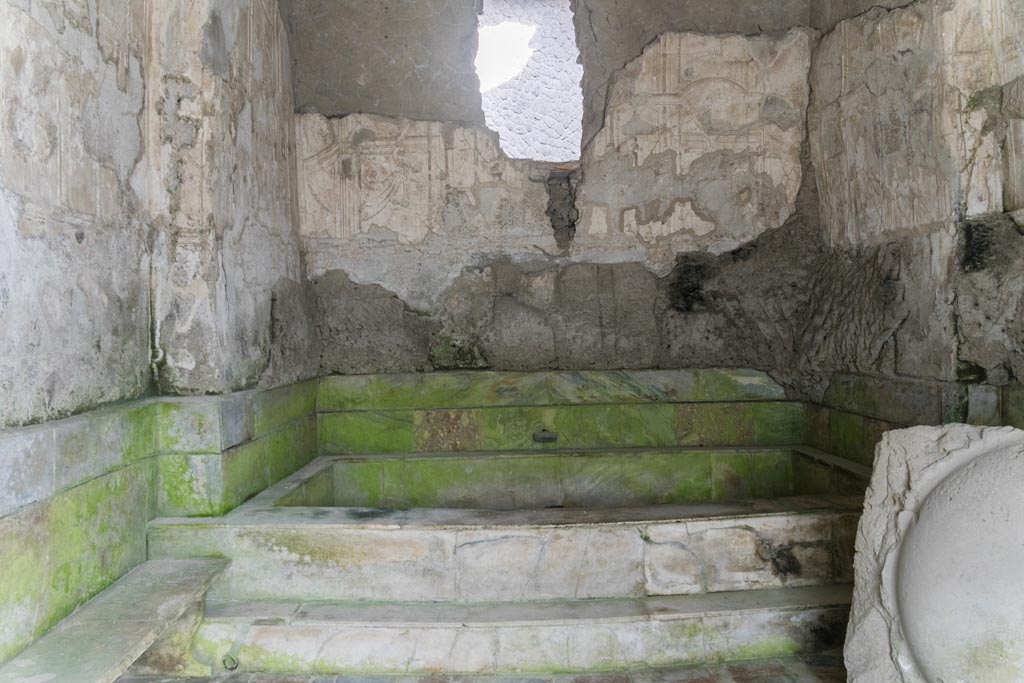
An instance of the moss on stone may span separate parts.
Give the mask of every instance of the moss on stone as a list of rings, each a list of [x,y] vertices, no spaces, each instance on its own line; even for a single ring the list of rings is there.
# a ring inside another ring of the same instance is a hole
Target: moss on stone
[[[408,411],[389,412],[341,413],[320,414],[319,422],[319,435],[320,453],[325,454],[356,454],[410,452],[415,451],[415,430],[413,413]]]
[[[761,402],[750,404],[753,433],[753,443],[764,446],[787,445],[800,444],[806,442],[807,424],[806,410],[803,404],[792,402]]]
[[[864,418],[859,415],[839,410],[832,410],[830,417],[830,441],[833,455],[857,462],[862,462],[864,453]]]
[[[131,463],[151,457],[158,452],[157,443],[158,420],[160,412],[158,404],[152,403],[139,406],[132,406],[125,409],[123,419],[124,429],[123,456],[125,463]]]
[[[317,400],[317,383],[313,380],[279,388],[257,395],[252,402],[254,436],[258,438],[288,424],[302,419],[315,413]]]
[[[198,516],[215,513],[215,509],[212,500],[211,482],[209,475],[209,459],[220,457],[214,456],[175,454],[168,454],[158,457],[159,492],[161,499],[160,514],[172,516]]]

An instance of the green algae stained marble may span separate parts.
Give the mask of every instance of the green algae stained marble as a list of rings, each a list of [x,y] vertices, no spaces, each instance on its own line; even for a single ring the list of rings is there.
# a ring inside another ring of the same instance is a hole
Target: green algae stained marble
[[[222,443],[220,427],[220,411],[212,402],[199,400],[181,400],[160,403],[158,425],[158,448],[161,453],[219,453],[222,449]]]
[[[125,435],[123,446],[123,454],[124,462],[131,463],[146,459],[158,452],[158,429],[160,414],[159,403],[148,403],[141,405],[135,405],[125,408],[123,415],[123,420]]]
[[[0,662],[8,659],[133,567],[145,560],[149,468],[139,463],[62,492],[45,502],[28,506],[0,520],[0,546],[3,550],[3,566],[0,572]]]
[[[591,508],[700,503],[754,496],[765,498],[792,494],[792,454],[787,450],[755,451],[714,451],[696,450],[632,453],[603,452],[598,454],[564,453],[505,456],[482,454],[457,457],[381,458],[359,461],[341,461],[333,464],[336,505],[342,507],[425,508],[538,509],[555,506]]]
[[[798,456],[793,459],[793,484],[796,491],[803,495],[826,495],[834,492],[833,469],[810,458]]]
[[[749,452],[722,452],[716,454],[712,460],[711,472],[713,501],[718,502],[740,500],[750,497],[751,491],[751,456]]]
[[[711,463],[714,454],[702,451],[632,454],[608,454],[573,458],[565,460],[562,485],[567,505],[577,507],[601,507],[699,503],[711,502]]]
[[[413,452],[416,447],[414,414],[410,410],[389,412],[338,413],[320,414],[318,422],[320,454],[356,454]]]
[[[1024,387],[1007,387],[1003,390],[1002,407],[1002,420],[1003,424],[1020,429],[1024,429]]]
[[[254,435],[259,437],[291,423],[315,414],[317,401],[317,382],[314,380],[286,386],[268,391],[255,397],[252,404]]]
[[[181,454],[166,454],[158,457],[157,461],[158,493],[158,513],[162,516],[201,516],[218,514],[221,510],[219,498],[214,491],[220,486],[220,455],[202,454],[195,455]]]
[[[830,438],[831,452],[836,456],[860,463],[863,459],[864,449],[864,418],[860,415],[838,410],[832,410],[830,417]]]
[[[638,404],[632,405],[569,406],[556,409],[552,429],[559,434],[559,445],[564,448],[639,447],[668,447],[676,445],[676,411],[674,406],[667,404]]]
[[[753,433],[753,443],[764,446],[791,445],[800,444],[806,442],[807,416],[804,404],[793,402],[761,402],[750,404]]]
[[[715,402],[738,401],[785,400],[785,390],[768,375],[759,371],[738,369],[734,370],[712,369],[702,369],[698,371],[698,393],[700,400]]]
[[[269,486],[267,440],[261,439],[243,444],[227,451],[222,456],[221,465],[223,484],[221,492],[221,510],[225,512],[264,490]]]
[[[749,495],[754,498],[772,498],[788,496],[795,493],[793,466],[795,455],[791,452],[771,452],[752,452],[750,460],[750,478]]]
[[[781,400],[785,398],[783,389],[766,374],[754,371],[713,369],[685,370],[612,371],[591,371],[544,373],[527,373],[475,371],[363,376],[337,376],[322,378],[319,385],[318,410],[322,412],[357,410],[395,410],[545,406],[550,405],[644,403],[656,402]]]

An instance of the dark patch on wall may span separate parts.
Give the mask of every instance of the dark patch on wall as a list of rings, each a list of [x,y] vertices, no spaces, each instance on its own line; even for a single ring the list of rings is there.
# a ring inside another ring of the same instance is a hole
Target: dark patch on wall
[[[578,166],[568,167],[553,167],[547,178],[547,188],[549,199],[547,214],[550,219],[556,242],[563,255],[568,253],[574,240],[580,215],[576,203],[577,188],[580,178]]]
[[[203,64],[219,77],[226,80],[230,77],[230,60],[227,45],[227,41],[222,20],[219,11],[213,9],[204,27],[203,45],[200,56]]]
[[[820,652],[842,647],[845,642],[848,623],[847,615],[834,610],[821,615],[810,627],[808,641],[805,646],[807,652]]]
[[[320,345],[316,322],[316,307],[309,285],[282,277],[275,285],[271,294],[269,348],[269,362],[260,379],[260,387],[276,387],[315,377],[319,371]]]
[[[778,545],[765,539],[758,539],[756,546],[756,553],[761,560],[770,563],[773,574],[784,580],[792,578],[799,578],[802,574],[802,565],[793,551],[793,544]]]
[[[361,285],[353,282],[344,271],[336,270],[317,278],[313,284],[320,343],[320,374],[365,374],[430,370],[429,353],[438,325],[433,319],[412,310],[393,293],[377,285]]]
[[[970,222],[964,226],[964,247],[961,262],[962,268],[967,272],[976,272],[984,269],[993,256],[993,227],[984,223]]]
[[[675,267],[670,276],[668,288],[670,302],[673,309],[680,312],[687,313],[710,310],[711,306],[710,299],[705,292],[705,284],[708,279],[718,273],[719,269],[715,259],[709,255],[689,253],[678,255]]]
[[[960,268],[955,279],[955,312],[956,316],[958,375],[964,381],[984,381],[991,384],[1001,385],[1024,378],[1024,235],[1020,226],[1007,214],[995,214],[971,220],[962,226],[959,259]]]

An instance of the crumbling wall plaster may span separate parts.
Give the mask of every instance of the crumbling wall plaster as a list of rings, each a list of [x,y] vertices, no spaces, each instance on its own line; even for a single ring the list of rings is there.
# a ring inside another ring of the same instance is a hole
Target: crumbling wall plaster
[[[0,405],[0,425],[32,422],[139,395],[151,384],[151,344],[156,337],[154,357],[165,391],[206,392],[291,382],[316,372],[312,316],[297,322],[296,311],[311,311],[298,246],[290,68],[286,37],[276,2],[210,0],[204,3],[97,0],[81,3],[3,1],[0,5],[0,79],[0,237],[0,389],[12,398]],[[274,318],[273,299],[305,297],[307,302],[275,308],[291,316],[288,335]]]
[[[1004,187],[1019,151],[1005,144],[1006,125],[994,125],[985,92],[1019,77],[1024,68],[1019,37],[1024,29],[1024,13],[1020,0],[959,0],[946,3],[921,3],[891,12],[879,9],[843,22],[823,39],[815,55],[811,78],[814,93],[810,113],[811,145],[821,198],[823,228],[833,244],[877,243],[892,238],[946,228],[962,218],[998,212],[1004,208]]]
[[[955,283],[955,313],[957,320],[958,357],[971,379],[998,385],[1024,381],[1024,225],[1017,225],[1008,215],[999,214],[966,223],[962,234]]]
[[[810,26],[822,31],[831,31],[842,21],[865,13],[875,8],[893,9],[909,5],[920,0],[814,0],[810,5]]]
[[[813,342],[807,346],[810,364],[823,370],[851,371],[883,376],[1004,384],[1020,377],[1020,344],[1014,340],[1019,308],[1012,273],[1019,265],[1016,230],[1003,209],[1013,209],[1019,181],[1020,150],[1013,137],[1018,114],[1013,95],[1022,68],[1020,34],[1024,27],[1024,4],[1018,0],[958,0],[942,3],[922,3],[889,11],[879,8],[842,22],[822,40],[813,60],[810,140],[819,192],[822,229],[838,269],[815,283],[821,303],[807,325]]]
[[[818,0],[775,0],[752,3],[744,0],[716,0],[712,2],[700,2],[696,0],[572,0],[578,41],[584,72],[584,103],[583,138],[584,148],[603,126],[608,89],[615,73],[642,54],[643,50],[661,34],[673,32],[690,32],[720,34],[750,34],[783,32],[792,28],[810,26],[811,7]]]
[[[315,280],[324,372],[377,372],[459,367],[526,369],[745,365],[785,372],[796,363],[798,313],[810,298],[799,292],[821,253],[816,223],[806,213],[817,210],[817,200],[797,200],[805,175],[802,148],[813,32],[804,28],[773,37],[666,35],[618,77],[607,125],[582,161],[581,180],[569,183],[578,193],[579,225],[556,234],[547,215],[549,166],[510,160],[499,150],[495,136],[482,128],[361,115],[330,120],[318,115],[297,115],[301,228],[309,272]],[[719,293],[714,303],[697,311],[677,306],[678,254],[709,249],[717,278],[699,276],[697,286]],[[778,237],[731,252],[786,224]]]
[[[477,41],[477,18],[482,0],[345,0],[282,0],[292,38],[295,103],[298,111],[334,117],[357,113],[476,124],[484,122],[479,83],[474,67]]]
[[[610,88],[604,126],[585,151],[577,200],[581,215],[573,251],[583,258],[600,261],[599,254],[614,251],[645,262],[662,275],[673,267],[676,253],[706,250],[722,254],[783,223],[793,214],[802,179],[801,146],[806,136],[805,117],[809,96],[808,75],[815,33],[807,29],[795,29],[780,37],[714,36],[688,33],[662,35],[616,76]]]
[[[103,0],[86,3],[27,2],[2,0],[0,4],[0,397],[0,427],[66,415],[92,405],[136,396],[146,388],[149,376],[149,236],[138,193],[132,181],[142,155],[144,135],[138,122],[144,107],[146,41],[144,4],[125,0]]]
[[[361,115],[329,120],[319,115],[301,115],[297,116],[301,227],[310,275],[316,277],[333,270],[345,270],[355,283],[381,285],[418,310],[430,310],[464,268],[505,258],[517,261],[543,260],[558,250],[547,215],[546,171],[525,162],[510,160],[500,151],[496,135],[485,128]]]
[[[150,207],[158,227],[155,249],[155,339],[160,386],[164,391],[187,393],[223,392],[253,386],[263,378],[273,351],[272,302],[275,296],[292,317],[311,308],[300,301],[284,302],[280,298],[298,292],[286,282],[301,283],[304,278],[296,229],[293,107],[287,35],[276,2],[205,0],[199,3],[164,2],[153,5],[151,21],[153,62],[149,74],[151,105],[147,122],[150,132]],[[298,322],[310,332],[290,340],[292,370],[283,369],[278,347],[274,371],[280,375],[264,384],[293,381],[315,373],[312,319]]]

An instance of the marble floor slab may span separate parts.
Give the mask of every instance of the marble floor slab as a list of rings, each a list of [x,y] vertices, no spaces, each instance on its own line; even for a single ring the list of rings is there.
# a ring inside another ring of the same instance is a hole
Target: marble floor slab
[[[507,676],[453,676],[445,675],[423,676],[278,676],[242,673],[216,678],[177,678],[124,676],[116,683],[846,683],[846,674],[840,653],[832,653],[800,658],[757,660],[671,669],[589,674]]]

